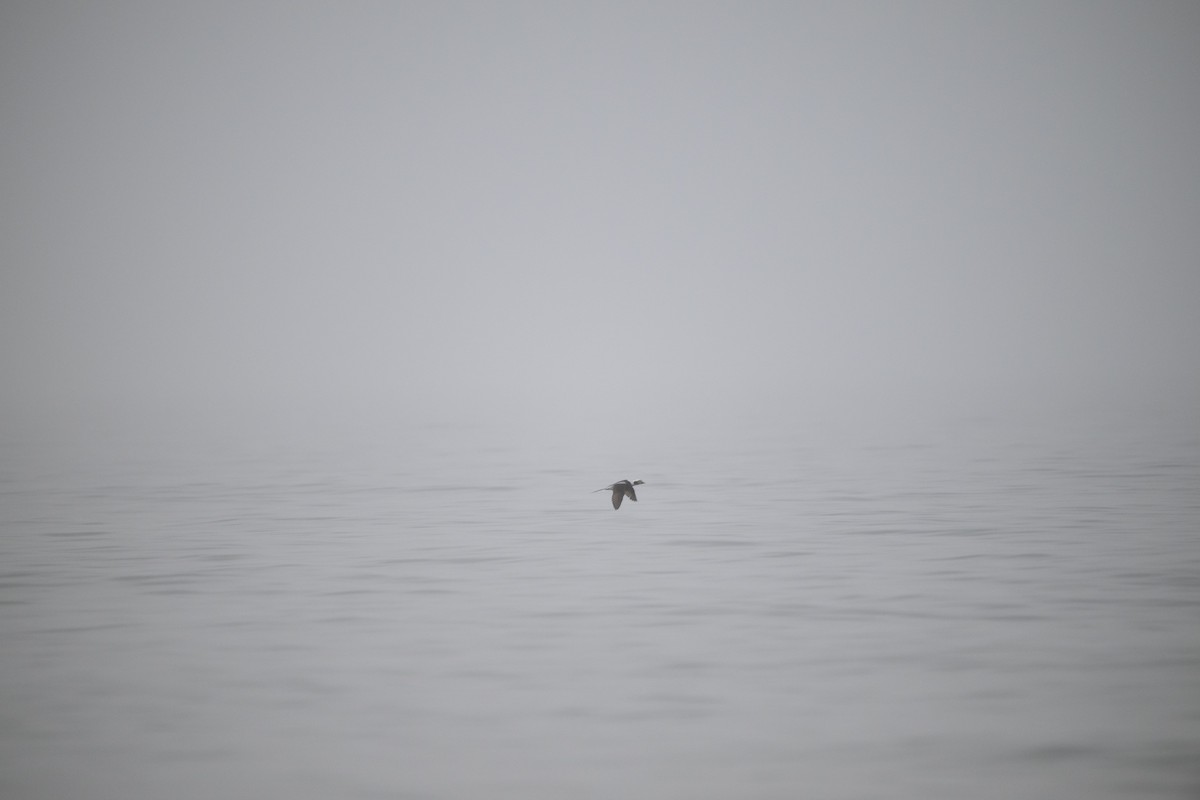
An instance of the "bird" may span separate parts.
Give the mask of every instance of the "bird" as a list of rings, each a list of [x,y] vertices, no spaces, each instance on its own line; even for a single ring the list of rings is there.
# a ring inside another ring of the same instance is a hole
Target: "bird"
[[[612,503],[614,510],[619,509],[625,496],[636,502],[638,498],[633,487],[638,485],[642,485],[645,482],[639,479],[632,482],[626,479],[615,483],[609,486],[596,490],[592,493],[609,490],[612,490]]]

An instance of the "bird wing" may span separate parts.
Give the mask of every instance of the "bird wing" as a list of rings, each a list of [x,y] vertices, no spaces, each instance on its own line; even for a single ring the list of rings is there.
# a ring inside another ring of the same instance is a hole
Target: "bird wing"
[[[618,487],[613,489],[612,502],[614,510],[619,509],[625,494],[622,488]]]
[[[626,494],[632,499],[635,503],[638,499],[635,491],[632,485],[625,487]]]

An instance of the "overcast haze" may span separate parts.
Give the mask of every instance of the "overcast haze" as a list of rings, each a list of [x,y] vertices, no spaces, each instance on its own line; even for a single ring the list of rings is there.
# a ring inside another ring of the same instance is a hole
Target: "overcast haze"
[[[0,0],[0,797],[27,800],[466,798],[923,798],[1200,799],[1200,550],[1200,2],[1068,2],[233,2]],[[642,479],[618,511],[602,485]]]
[[[282,423],[296,427],[462,421],[561,431],[593,427],[609,412],[647,425],[719,426],[726,417],[752,415],[794,426],[836,415],[864,419],[921,413],[935,418],[1200,409],[1200,6],[1194,3],[475,3],[7,3],[0,12],[0,260],[0,403],[11,430],[153,418],[170,426]]]

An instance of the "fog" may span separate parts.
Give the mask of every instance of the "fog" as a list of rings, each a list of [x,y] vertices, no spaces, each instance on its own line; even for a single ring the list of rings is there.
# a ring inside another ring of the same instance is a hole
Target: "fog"
[[[789,427],[1038,415],[1192,413],[1200,404],[1200,7],[1193,3],[287,3],[69,3],[8,1],[0,11],[0,406],[8,431],[75,431],[131,421],[185,430],[279,426],[285,431],[454,423],[566,434],[665,427],[714,431],[733,418]]]

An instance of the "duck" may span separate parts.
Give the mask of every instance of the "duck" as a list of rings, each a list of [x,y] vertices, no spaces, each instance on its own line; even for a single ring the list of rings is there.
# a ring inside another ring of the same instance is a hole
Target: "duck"
[[[601,489],[596,490],[592,493],[609,490],[612,490],[612,503],[614,510],[619,509],[623,500],[626,496],[637,503],[638,499],[635,492],[634,487],[638,485],[643,485],[644,481],[640,480],[630,481],[626,479],[617,482]]]

